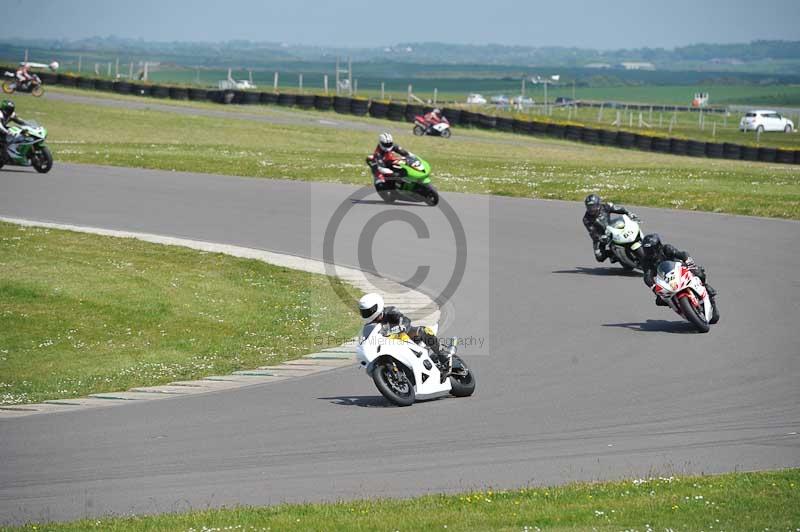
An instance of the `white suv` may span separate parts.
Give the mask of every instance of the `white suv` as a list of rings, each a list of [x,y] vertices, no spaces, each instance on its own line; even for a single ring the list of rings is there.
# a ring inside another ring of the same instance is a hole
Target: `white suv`
[[[749,131],[763,132],[766,131],[783,131],[790,134],[794,129],[794,125],[792,121],[783,117],[775,111],[767,110],[748,111],[740,121],[739,130],[744,132]]]

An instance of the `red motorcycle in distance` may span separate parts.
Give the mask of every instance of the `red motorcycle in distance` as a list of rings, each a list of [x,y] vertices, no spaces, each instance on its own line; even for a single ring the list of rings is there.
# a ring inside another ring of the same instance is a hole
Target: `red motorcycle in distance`
[[[433,136],[440,136],[444,138],[449,138],[451,135],[451,129],[449,121],[443,115],[440,123],[430,125],[426,122],[423,116],[418,115],[415,116],[413,132],[416,136],[432,135]]]

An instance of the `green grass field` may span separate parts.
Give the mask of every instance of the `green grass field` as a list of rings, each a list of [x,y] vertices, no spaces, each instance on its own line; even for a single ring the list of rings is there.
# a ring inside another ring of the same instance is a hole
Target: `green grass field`
[[[590,192],[597,192],[618,203],[800,219],[800,167],[795,166],[680,157],[484,131],[456,129],[453,139],[411,136],[409,124],[311,111],[288,110],[269,106],[227,106],[233,117],[224,119],[142,110],[107,108],[44,99],[18,98],[19,115],[38,120],[48,126],[56,162],[74,162],[273,178],[364,184],[372,182],[363,158],[376,146],[375,132],[313,126],[279,125],[234,118],[241,112],[285,118],[298,116],[381,126],[395,133],[398,142],[432,162],[434,182],[441,190],[538,198],[580,200]],[[184,101],[180,106],[191,107],[196,104]],[[214,104],[198,104],[201,109]]]
[[[344,307],[325,276],[295,271],[250,260],[127,239],[25,227],[0,222],[0,404],[16,404],[71,397],[218,374],[272,364],[313,352],[320,344],[320,338],[341,338],[356,335],[360,323],[354,309]]]
[[[697,477],[661,477],[614,482],[496,491],[491,489],[455,495],[434,495],[412,499],[340,502],[334,504],[290,505],[262,508],[243,507],[200,511],[185,514],[86,520],[61,524],[30,525],[13,530],[66,532],[90,530],[101,530],[110,532],[183,530],[192,532],[236,530],[247,531],[289,530],[362,531],[420,531],[424,530],[463,531],[485,530],[500,531],[565,531],[570,530],[627,531],[722,531],[741,530],[796,531],[800,526],[800,471],[796,469],[776,472],[744,473]]]

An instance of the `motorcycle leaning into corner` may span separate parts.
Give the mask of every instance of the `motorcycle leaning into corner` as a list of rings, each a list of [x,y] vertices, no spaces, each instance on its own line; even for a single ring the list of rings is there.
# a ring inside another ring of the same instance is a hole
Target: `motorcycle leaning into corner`
[[[439,195],[437,191],[431,184],[430,174],[431,168],[428,162],[409,153],[408,157],[403,157],[394,162],[391,168],[380,168],[374,182],[376,191],[385,203],[393,203],[398,200],[414,202],[423,202],[430,206],[436,206],[439,201]]]
[[[23,92],[30,92],[33,96],[38,97],[42,96],[44,94],[44,90],[41,79],[38,75],[34,74],[31,75],[31,79],[21,82],[17,78],[15,74],[11,72],[6,72],[5,75],[14,79],[4,81],[2,84],[2,91],[7,94],[12,94],[16,91]]]
[[[643,237],[638,218],[634,216],[612,214],[609,219],[605,234],[601,236],[601,241],[613,254],[624,269],[629,271],[641,267],[641,261],[643,257],[642,241]]]
[[[380,393],[392,403],[398,406],[410,406],[417,400],[432,399],[450,394],[456,397],[467,397],[474,393],[476,383],[474,374],[457,354],[457,338],[452,338],[449,346],[440,348],[447,351],[450,361],[450,368],[431,359],[432,350],[422,342],[416,343],[404,332],[395,327],[373,323],[365,325],[356,353],[356,358],[360,365],[372,379]],[[435,335],[438,324],[432,329]]]
[[[13,126],[9,128],[9,138],[6,145],[5,153],[0,153],[0,168],[5,165],[26,167],[31,166],[39,173],[48,173],[53,167],[53,157],[49,148],[45,143],[47,132],[45,128],[33,122],[29,122],[25,125],[19,126]]]
[[[451,135],[451,127],[449,122],[446,117],[442,116],[440,122],[435,124],[429,124],[423,116],[415,115],[413,134],[417,136],[429,135],[434,136],[440,136],[444,138],[449,138]]]
[[[707,290],[700,278],[693,274],[691,270],[679,261],[663,261],[658,266],[656,275],[653,279],[652,291],[665,302],[678,314],[686,319],[701,333],[708,333],[711,323],[715,323],[713,306]]]

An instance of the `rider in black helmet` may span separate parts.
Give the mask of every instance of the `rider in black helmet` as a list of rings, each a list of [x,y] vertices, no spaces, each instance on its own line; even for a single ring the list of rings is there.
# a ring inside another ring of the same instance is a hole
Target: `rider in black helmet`
[[[641,266],[644,272],[644,282],[648,287],[652,287],[658,266],[662,261],[680,261],[691,270],[693,274],[700,278],[708,292],[712,305],[713,313],[710,323],[714,324],[720,319],[715,300],[717,292],[707,281],[707,276],[704,268],[696,264],[693,258],[685,251],[680,250],[669,244],[663,244],[658,234],[653,233],[644,236],[642,243],[644,256],[641,262]],[[659,307],[668,305],[657,295],[655,303]]]
[[[601,198],[595,194],[590,194],[585,198],[584,203],[587,211],[583,217],[583,223],[586,228],[593,243],[594,254],[598,262],[602,262],[607,258],[611,257],[611,262],[616,262],[616,259],[601,238],[605,233],[609,220],[610,213],[619,214],[625,214],[635,220],[639,218],[635,214],[622,207],[617,207],[612,203],[602,203]]]
[[[8,129],[8,125],[10,122],[14,122],[20,125],[25,125],[28,123],[19,118],[15,111],[15,105],[13,101],[9,100],[5,100],[0,103],[0,158],[5,161],[6,155],[6,148],[9,142],[13,142],[14,138],[10,133]]]

